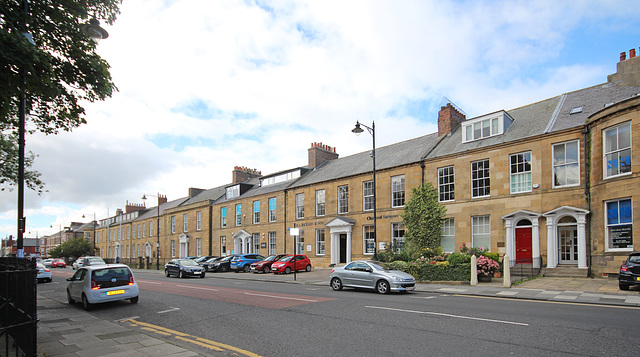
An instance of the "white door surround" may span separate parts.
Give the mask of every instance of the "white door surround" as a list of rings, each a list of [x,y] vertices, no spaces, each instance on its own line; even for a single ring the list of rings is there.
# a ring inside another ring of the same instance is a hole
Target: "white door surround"
[[[577,232],[578,268],[583,269],[587,268],[586,230],[586,217],[589,211],[573,207],[565,206],[561,207],[545,213],[542,215],[546,218],[547,232],[547,268],[556,268],[559,262],[559,240],[558,229],[561,219],[566,216],[573,217],[577,223]]]
[[[345,217],[336,217],[327,223],[326,225],[330,230],[331,241],[330,252],[330,265],[337,265],[340,261],[340,234],[346,234],[346,261],[348,264],[351,260],[352,251],[351,253],[352,229],[356,221]]]
[[[540,247],[539,224],[539,219],[541,215],[533,212],[523,210],[519,210],[501,218],[505,221],[506,237],[506,252],[511,259],[510,262],[510,266],[514,266],[516,262],[515,228],[518,222],[524,219],[529,220],[531,223],[532,232],[531,236],[532,242],[532,253],[533,265],[536,269],[540,267]]]

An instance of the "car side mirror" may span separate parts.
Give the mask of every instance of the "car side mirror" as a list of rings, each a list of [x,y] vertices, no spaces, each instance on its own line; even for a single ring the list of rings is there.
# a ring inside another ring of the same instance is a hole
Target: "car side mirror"
[[[373,270],[370,268],[364,268],[363,271],[367,272],[372,273]]]

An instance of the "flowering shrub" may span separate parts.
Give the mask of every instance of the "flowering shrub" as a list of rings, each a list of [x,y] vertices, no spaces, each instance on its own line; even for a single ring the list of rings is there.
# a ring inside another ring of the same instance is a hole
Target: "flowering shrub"
[[[462,246],[459,247],[460,252],[463,253],[470,255],[468,256],[476,255],[477,257],[482,255],[487,251],[481,247],[472,247],[470,248],[466,246],[466,243],[462,243]]]
[[[476,263],[478,275],[485,276],[491,276],[496,271],[500,268],[499,263],[494,260],[486,257],[482,255],[477,257]]]

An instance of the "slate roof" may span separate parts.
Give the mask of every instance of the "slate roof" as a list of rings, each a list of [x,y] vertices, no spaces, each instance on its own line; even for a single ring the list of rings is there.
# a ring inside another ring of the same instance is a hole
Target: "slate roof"
[[[204,190],[198,194],[193,197],[188,199],[179,205],[187,205],[199,202],[211,200],[209,201],[217,201],[220,197],[225,195],[227,185],[224,186],[219,186],[208,190]]]
[[[328,161],[311,171],[291,184],[290,187],[298,187],[350,176],[372,172],[372,160],[369,151],[361,153]],[[438,138],[436,133],[434,133],[387,146],[376,148],[376,170],[381,170],[396,167],[421,161],[422,157],[434,146]]]
[[[444,138],[428,156],[428,158],[435,158],[443,156],[482,148],[504,143],[512,142],[541,135],[550,132],[579,127],[585,124],[588,116],[600,110],[607,104],[624,100],[640,92],[640,87],[628,87],[611,84],[603,84],[568,93],[507,111],[513,119],[512,123],[503,134],[469,142],[463,144],[462,137],[463,133],[461,124],[451,134]],[[575,114],[570,114],[571,108],[583,106],[583,111]]]
[[[169,201],[160,205],[160,215],[163,215],[164,211],[178,206],[187,200],[187,196],[176,200]],[[157,210],[158,206],[154,206],[146,209],[148,210],[141,214],[133,220],[142,220],[157,217],[158,212]]]

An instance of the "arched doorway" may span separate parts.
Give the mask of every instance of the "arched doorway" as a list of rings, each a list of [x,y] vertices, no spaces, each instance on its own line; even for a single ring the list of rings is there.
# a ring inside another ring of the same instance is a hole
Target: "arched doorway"
[[[532,224],[530,220],[526,219],[522,219],[516,223],[515,234],[515,240],[516,256],[515,254],[516,263],[525,264],[532,264],[533,260],[532,239]]]

